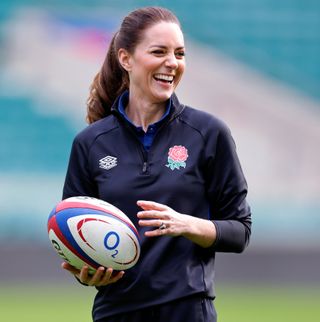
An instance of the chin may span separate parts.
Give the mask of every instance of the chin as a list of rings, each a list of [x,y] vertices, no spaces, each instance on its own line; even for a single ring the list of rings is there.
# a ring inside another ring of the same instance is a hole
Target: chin
[[[169,91],[165,92],[159,93],[154,93],[154,97],[157,101],[162,102],[166,101],[170,98],[173,93],[173,91]]]

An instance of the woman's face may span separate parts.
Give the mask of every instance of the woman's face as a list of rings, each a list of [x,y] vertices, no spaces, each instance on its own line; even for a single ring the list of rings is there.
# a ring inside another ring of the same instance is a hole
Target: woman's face
[[[126,52],[123,56],[125,65],[123,65],[129,74],[130,84],[130,96],[147,100],[151,103],[158,103],[166,101],[172,94],[180,81],[185,68],[185,52],[183,35],[179,26],[175,23],[161,22],[152,26],[145,31],[141,42],[136,47],[132,55]],[[121,63],[121,53],[119,57]]]

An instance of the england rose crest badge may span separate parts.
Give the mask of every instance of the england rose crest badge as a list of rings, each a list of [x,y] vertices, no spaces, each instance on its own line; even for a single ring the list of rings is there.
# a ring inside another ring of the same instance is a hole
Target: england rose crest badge
[[[168,166],[171,170],[178,169],[179,171],[180,167],[186,168],[186,161],[188,157],[188,151],[184,146],[180,145],[175,145],[169,149],[168,156],[168,164],[166,164],[167,168]]]

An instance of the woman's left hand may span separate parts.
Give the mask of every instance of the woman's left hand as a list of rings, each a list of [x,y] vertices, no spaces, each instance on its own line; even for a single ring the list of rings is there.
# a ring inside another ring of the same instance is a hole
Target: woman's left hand
[[[188,221],[188,216],[179,213],[167,206],[162,204],[150,201],[144,201],[140,200],[136,203],[144,210],[137,213],[139,220],[139,225],[143,227],[154,227],[157,229],[146,231],[145,234],[147,236],[152,237],[164,235],[178,236],[187,233],[190,224]]]
[[[143,227],[155,227],[155,229],[146,231],[145,236],[150,237],[165,236],[163,235],[174,236],[183,236],[198,244],[203,247],[208,247],[212,245],[216,238],[216,231],[215,226],[212,221],[199,218],[179,213],[165,205],[151,201],[139,200],[137,203],[143,210],[137,213],[139,220],[139,225]]]

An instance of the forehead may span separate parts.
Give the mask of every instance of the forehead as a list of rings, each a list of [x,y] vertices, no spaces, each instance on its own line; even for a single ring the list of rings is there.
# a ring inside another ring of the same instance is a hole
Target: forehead
[[[176,23],[170,22],[160,22],[151,26],[144,31],[142,38],[139,45],[147,46],[151,47],[152,46],[159,46],[157,45],[163,46],[184,47],[184,39],[183,34],[180,27]]]

